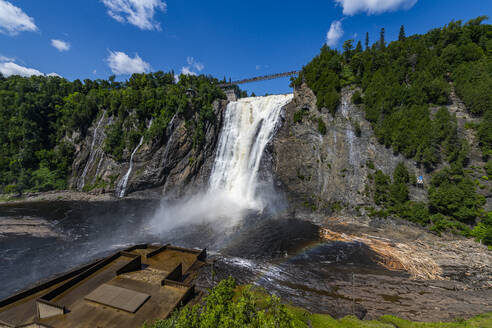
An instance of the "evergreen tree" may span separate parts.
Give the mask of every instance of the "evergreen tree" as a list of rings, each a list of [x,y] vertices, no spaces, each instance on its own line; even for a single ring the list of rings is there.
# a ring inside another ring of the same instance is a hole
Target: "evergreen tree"
[[[352,55],[353,43],[354,40],[350,39],[351,40],[346,40],[343,45],[344,52],[344,56],[346,61],[349,62]]]
[[[370,33],[366,32],[365,43],[365,49],[367,50],[369,47],[369,34]]]
[[[385,30],[386,29],[382,28],[380,34],[380,38],[379,45],[381,50],[385,49],[386,44],[385,43]]]
[[[362,46],[361,41],[358,41],[357,45],[355,49],[355,53],[361,53],[362,51]]]
[[[397,40],[402,41],[406,38],[405,34],[404,25],[401,25],[399,35],[399,39]]]

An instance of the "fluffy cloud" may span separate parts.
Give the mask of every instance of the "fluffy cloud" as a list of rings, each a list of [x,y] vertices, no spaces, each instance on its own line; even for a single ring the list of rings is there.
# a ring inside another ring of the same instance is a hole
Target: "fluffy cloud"
[[[51,73],[46,75],[43,73],[33,68],[28,68],[14,63],[12,58],[5,57],[0,55],[0,72],[3,76],[7,77],[13,75],[18,75],[22,76],[27,77],[34,75],[47,76],[53,76],[62,77],[55,73]]]
[[[204,69],[204,65],[201,63],[197,61],[192,57],[187,57],[187,60],[188,66],[182,67],[181,72],[181,74],[188,75],[197,75],[197,72],[194,71],[196,71],[200,72]]]
[[[356,14],[360,12],[364,12],[368,14],[379,14],[390,11],[395,11],[401,9],[408,9],[412,7],[416,4],[418,0],[333,0],[338,4],[343,7],[343,13],[346,15],[352,15]]]
[[[21,9],[13,5],[9,2],[4,0],[0,0],[0,33],[12,35],[16,35],[20,32],[25,31],[37,31],[38,29],[34,22],[34,19],[25,14]]]
[[[15,61],[15,59],[13,58],[0,55],[0,62],[8,62]]]
[[[70,44],[64,41],[60,40],[53,39],[52,41],[51,39],[51,45],[56,48],[56,49],[61,52],[70,50]]]
[[[150,64],[141,59],[137,53],[133,59],[123,52],[115,51],[111,51],[108,57],[106,60],[113,73],[117,75],[138,73],[142,73],[150,71]]]
[[[124,23],[126,22],[136,26],[143,30],[160,30],[160,24],[154,21],[154,13],[159,10],[165,13],[166,9],[166,3],[160,0],[101,0],[108,9],[108,14],[120,23]]]
[[[338,43],[339,39],[343,36],[344,32],[343,30],[341,21],[333,21],[328,32],[327,33],[327,37],[326,41],[327,45],[331,47],[335,47]]]
[[[181,72],[181,74],[186,75],[195,75],[196,77],[197,73],[192,71],[191,71],[189,67],[182,67]]]

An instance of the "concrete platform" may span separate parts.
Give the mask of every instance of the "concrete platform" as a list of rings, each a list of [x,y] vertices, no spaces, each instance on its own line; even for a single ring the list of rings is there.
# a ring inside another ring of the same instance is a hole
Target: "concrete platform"
[[[90,301],[132,313],[135,313],[148,299],[150,295],[119,287],[107,284],[103,284],[97,288],[84,298]]]
[[[59,276],[44,283],[0,301],[0,327],[17,327],[33,324],[44,327],[137,327],[148,321],[165,318],[178,306],[187,302],[195,294],[192,278],[204,263],[207,251],[181,248],[168,245],[137,245],[122,251],[118,252],[109,257],[102,259]]]

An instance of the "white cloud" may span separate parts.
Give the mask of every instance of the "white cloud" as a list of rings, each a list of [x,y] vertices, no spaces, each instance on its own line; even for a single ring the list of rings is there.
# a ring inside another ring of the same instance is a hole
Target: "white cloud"
[[[190,67],[182,67],[181,72],[181,74],[186,75],[195,75],[196,77],[197,73],[190,70]]]
[[[194,57],[189,56],[186,60],[187,60],[188,66],[182,67],[181,72],[181,74],[188,75],[196,75],[198,74],[195,70],[199,72],[201,72],[204,68],[205,66],[201,63],[195,60]]]
[[[160,0],[101,0],[108,9],[108,14],[120,23],[124,23],[126,22],[136,26],[143,30],[160,30],[160,24],[154,21],[154,13],[159,10],[165,12],[167,7],[166,3]]]
[[[0,55],[0,62],[11,62],[16,60],[13,58]]]
[[[343,30],[341,21],[333,21],[328,32],[327,33],[327,37],[326,41],[327,45],[331,47],[335,47],[338,43],[339,39],[343,36],[344,32]]]
[[[51,45],[57,49],[61,52],[66,51],[68,51],[70,48],[71,47],[69,43],[61,40],[52,39],[54,40],[51,40]]]
[[[0,73],[7,77],[13,75],[18,75],[26,77],[34,75],[44,75],[44,74],[37,70],[32,68],[29,68],[18,65],[13,62],[2,62],[4,63],[0,63]]]
[[[97,74],[97,70],[95,68],[92,73],[95,75]]]
[[[61,77],[61,76],[55,73],[50,73],[45,75],[45,74],[33,68],[29,68],[15,64],[14,62],[0,62],[0,73],[6,77],[13,75],[19,75],[25,77],[34,76],[32,75],[49,76],[54,76]]]
[[[202,71],[204,69],[204,65],[201,63],[195,60],[194,57],[189,56],[188,58],[187,56],[187,62],[190,68],[193,68],[199,71]]]
[[[108,57],[106,60],[113,73],[117,75],[128,74],[149,72],[150,68],[150,64],[141,59],[137,53],[133,59],[123,52],[115,51],[111,51]]]
[[[373,14],[379,14],[390,11],[395,11],[401,9],[409,9],[415,5],[418,0],[333,0],[338,4],[343,7],[343,14],[348,15],[354,15],[360,12],[364,12],[370,15]]]
[[[25,31],[37,31],[38,29],[34,22],[34,19],[25,14],[21,9],[13,5],[9,2],[4,0],[0,0],[0,33],[12,35],[16,35],[20,32]]]

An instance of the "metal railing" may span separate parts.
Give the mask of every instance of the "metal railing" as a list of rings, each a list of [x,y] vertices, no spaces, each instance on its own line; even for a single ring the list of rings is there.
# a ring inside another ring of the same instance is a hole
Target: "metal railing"
[[[227,87],[229,87],[235,85],[247,83],[260,81],[267,80],[275,79],[288,76],[291,76],[299,73],[301,71],[291,71],[289,72],[281,73],[262,76],[255,77],[231,82],[218,84],[218,86],[222,88]]]

